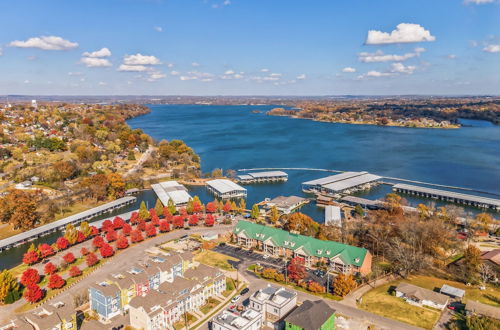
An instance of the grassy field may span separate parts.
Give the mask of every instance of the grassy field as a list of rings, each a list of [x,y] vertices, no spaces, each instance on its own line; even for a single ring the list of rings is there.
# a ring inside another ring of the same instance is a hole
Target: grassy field
[[[362,302],[359,307],[370,312],[386,317],[407,323],[427,329],[431,329],[440,317],[440,312],[428,308],[413,306],[405,302],[403,299],[390,295],[388,291],[391,286],[396,286],[398,282],[391,282],[391,283],[381,286],[369,291],[362,298]]]
[[[224,270],[235,270],[228,261],[234,261],[236,262],[240,260],[229,256],[212,251],[208,250],[203,250],[205,251],[201,251],[194,256],[194,260],[207,265],[220,268]]]

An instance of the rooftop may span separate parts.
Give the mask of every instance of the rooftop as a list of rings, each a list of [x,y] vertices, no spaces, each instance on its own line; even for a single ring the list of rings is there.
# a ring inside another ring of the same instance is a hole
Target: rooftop
[[[442,304],[442,305],[447,303],[449,299],[448,296],[435,292],[431,290],[420,287],[407,283],[402,282],[397,286],[396,291],[402,292],[407,296],[414,297],[420,300],[428,300],[437,303]]]
[[[368,172],[345,172],[343,173],[334,175],[321,178],[301,183],[304,185],[320,185],[320,186],[331,183],[346,179],[347,179],[358,176]]]
[[[229,180],[225,179],[216,179],[214,180],[210,180],[206,182],[207,185],[211,187],[215,190],[222,194],[234,191],[242,191],[246,192],[246,189],[235,183]]]
[[[306,300],[303,304],[291,312],[284,320],[305,330],[315,330],[320,329],[323,324],[335,313],[335,310],[331,308],[328,304],[321,300],[314,301]]]
[[[158,184],[152,184],[151,187],[159,198],[163,205],[168,205],[168,201],[171,199],[176,205],[183,204],[187,203],[191,197],[188,193],[186,188],[182,185],[175,181],[165,181],[167,182],[162,182]]]

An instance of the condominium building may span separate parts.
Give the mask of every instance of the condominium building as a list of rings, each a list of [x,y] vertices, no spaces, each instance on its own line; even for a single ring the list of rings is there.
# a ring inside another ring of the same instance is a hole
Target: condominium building
[[[263,325],[263,321],[262,314],[252,309],[249,309],[240,314],[237,314],[233,312],[229,311],[224,311],[212,320],[212,330],[259,330]]]
[[[297,304],[297,293],[282,287],[277,287],[269,285],[268,286],[255,292],[250,298],[249,308],[261,313],[263,317],[263,324],[272,327],[289,313]]]

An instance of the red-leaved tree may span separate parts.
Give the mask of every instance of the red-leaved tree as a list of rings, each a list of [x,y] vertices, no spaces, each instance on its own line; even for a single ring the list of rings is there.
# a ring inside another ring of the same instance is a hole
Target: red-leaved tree
[[[223,207],[224,214],[225,213],[229,213],[232,209],[232,208],[231,204],[229,200],[227,200]]]
[[[34,251],[27,251],[23,256],[23,263],[27,265],[31,265],[37,262],[38,262],[39,258],[38,253]]]
[[[100,253],[103,258],[107,258],[112,256],[114,255],[114,251],[110,244],[105,243],[99,250]]]
[[[23,295],[26,300],[27,301],[32,304],[37,302],[41,300],[43,298],[44,294],[43,290],[37,285],[36,284],[32,284],[25,288]]]
[[[57,271],[57,268],[51,261],[44,266],[44,274],[46,275],[50,275]]]
[[[195,200],[193,202],[193,213],[198,213],[202,211],[203,207],[201,203],[199,201]]]
[[[102,223],[101,230],[107,232],[109,230],[114,228],[113,222],[110,220],[108,219],[106,220]]]
[[[80,231],[77,231],[77,243],[79,243],[83,242],[86,238],[84,234]]]
[[[215,204],[212,202],[210,202],[206,204],[206,212],[211,213],[217,212],[216,211],[217,209]]]
[[[40,280],[40,276],[37,270],[33,268],[27,268],[22,274],[20,281],[21,284],[26,287],[32,284],[38,284]]]
[[[63,250],[67,249],[69,245],[69,241],[65,238],[63,237],[59,237],[56,242],[56,245],[59,250]]]
[[[128,238],[122,235],[120,236],[119,236],[116,243],[116,247],[119,249],[124,249],[128,247],[129,245]]]
[[[195,214],[194,214],[189,217],[189,221],[188,222],[189,226],[194,226],[198,225],[199,220],[197,215]]]
[[[160,232],[164,233],[165,232],[169,232],[170,230],[170,225],[167,220],[164,220],[160,221],[160,223],[159,228]]]
[[[209,227],[213,226],[215,222],[214,218],[212,214],[207,214],[205,218],[205,226],[209,226]]]
[[[146,223],[145,220],[140,220],[137,225],[136,228],[140,230],[140,231],[144,231],[146,227]]]
[[[86,255],[86,263],[88,267],[94,266],[94,265],[98,263],[99,260],[97,256],[93,253],[90,253]]]
[[[87,248],[83,247],[82,247],[80,251],[81,255],[84,256],[88,254],[89,252]]]
[[[106,239],[109,243],[110,242],[116,241],[117,237],[118,236],[116,231],[113,229],[109,229],[106,235]]]
[[[137,224],[139,221],[139,216],[138,212],[133,212],[131,215],[130,219],[130,223],[133,224]]]
[[[155,226],[159,226],[160,221],[159,217],[155,214],[151,217],[151,223]]]
[[[91,232],[90,236],[93,236],[91,237],[98,235],[99,233],[99,229],[95,226],[91,226],[90,229],[91,227]]]
[[[176,216],[174,216],[173,220],[173,224],[175,228],[183,228],[184,226],[184,218],[180,215]]]
[[[63,256],[63,260],[67,263],[70,264],[74,262],[75,261],[75,257],[73,253],[69,252],[67,253]]]
[[[167,206],[165,206],[163,210],[163,215],[166,221],[167,220],[169,222],[173,221],[172,220],[173,215],[171,213]]]
[[[156,236],[157,233],[156,228],[152,223],[148,223],[146,227],[146,234],[149,238],[150,237]]]
[[[130,224],[126,223],[123,225],[122,232],[123,234],[127,236],[129,236],[131,231],[132,231],[132,226]]]
[[[131,239],[131,242],[134,243],[140,242],[144,240],[142,233],[139,229],[136,229],[132,231],[130,235]]]
[[[125,222],[121,217],[117,216],[116,216],[113,221],[114,229],[118,229],[122,228],[125,223]]]
[[[105,243],[105,242],[102,236],[97,236],[93,239],[92,244],[93,246],[97,248],[98,248],[102,247]]]
[[[81,275],[82,273],[82,272],[79,267],[75,265],[76,266],[72,266],[69,270],[69,275],[72,277],[76,277]]]
[[[289,263],[288,267],[287,268],[288,274],[288,278],[293,281],[298,282],[306,277],[307,273],[306,274],[305,262],[304,258],[298,257],[294,257]]]
[[[56,274],[52,274],[51,276],[50,274],[49,280],[47,286],[51,289],[57,289],[61,288],[65,285],[65,281],[60,275]]]
[[[40,253],[41,258],[45,258],[54,255],[55,253],[54,249],[49,244],[43,243],[45,244],[41,244],[38,248],[38,250]]]

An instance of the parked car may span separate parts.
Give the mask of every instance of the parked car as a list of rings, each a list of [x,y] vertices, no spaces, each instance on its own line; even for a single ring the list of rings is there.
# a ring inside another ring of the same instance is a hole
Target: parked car
[[[264,260],[265,259],[268,259],[269,257],[269,255],[263,255]]]
[[[239,301],[241,297],[242,296],[238,295],[234,297],[234,299],[233,297],[231,301],[233,304]]]
[[[244,288],[240,293],[240,295],[243,295],[249,292],[249,288]]]
[[[446,307],[451,310],[455,310],[457,308],[455,306],[449,305]]]

